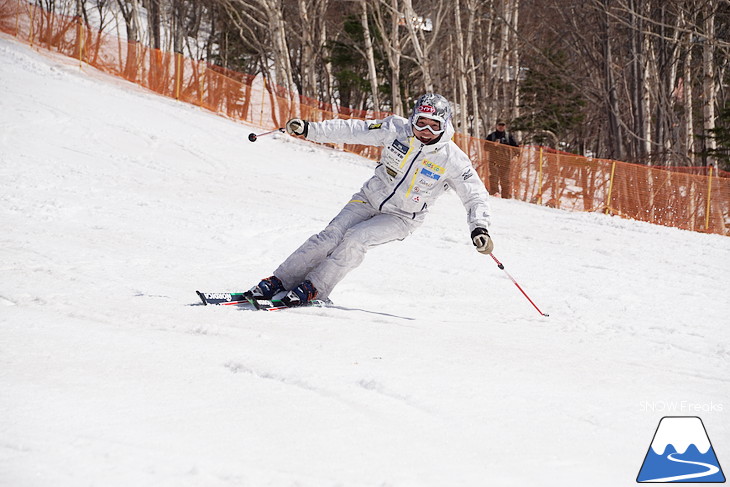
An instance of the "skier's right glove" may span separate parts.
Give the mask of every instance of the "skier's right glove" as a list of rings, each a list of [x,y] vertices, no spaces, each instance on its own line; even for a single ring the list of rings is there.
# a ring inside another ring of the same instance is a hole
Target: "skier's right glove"
[[[309,122],[298,118],[293,118],[288,121],[285,126],[286,130],[290,135],[301,136],[307,137],[308,132],[308,128]]]
[[[471,235],[472,241],[475,246],[477,251],[483,254],[491,254],[493,250],[494,246],[493,242],[486,229],[481,227],[477,227],[472,231]]]

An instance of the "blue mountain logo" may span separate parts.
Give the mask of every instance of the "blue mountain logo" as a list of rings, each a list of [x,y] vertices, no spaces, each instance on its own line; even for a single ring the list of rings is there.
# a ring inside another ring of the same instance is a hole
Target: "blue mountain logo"
[[[697,483],[724,483],[726,479],[721,468],[702,421],[699,417],[672,417],[668,416],[661,419],[658,426],[637,478],[637,482],[644,483],[692,482]]]

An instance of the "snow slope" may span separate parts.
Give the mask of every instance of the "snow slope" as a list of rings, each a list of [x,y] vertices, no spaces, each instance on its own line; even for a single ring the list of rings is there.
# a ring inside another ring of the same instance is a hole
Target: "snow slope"
[[[611,486],[632,484],[662,415],[701,415],[721,465],[730,465],[730,344],[728,290],[730,239],[584,213],[574,213],[493,198],[495,254],[549,317],[541,317],[491,260],[473,251],[459,198],[447,193],[418,231],[407,240],[377,248],[331,295],[338,307],[261,313],[198,305],[194,291],[244,290],[262,278],[306,238],[324,226],[372,172],[372,162],[277,134],[250,144],[245,136],[255,128],[158,96],[58,56],[34,51],[2,34],[0,46],[0,486],[46,486]]]

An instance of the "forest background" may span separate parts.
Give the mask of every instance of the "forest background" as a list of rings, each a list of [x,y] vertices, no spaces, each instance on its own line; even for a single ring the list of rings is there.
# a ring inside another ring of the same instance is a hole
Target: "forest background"
[[[572,153],[657,166],[711,166],[730,171],[730,103],[728,61],[730,54],[730,2],[726,0],[429,0],[37,0],[45,10],[79,16],[102,31],[116,31],[129,40],[248,74],[261,74],[286,91],[351,109],[407,114],[414,99],[425,91],[437,91],[451,100],[455,106],[454,127],[460,133],[484,139],[499,118],[506,119],[523,143],[536,143]]]

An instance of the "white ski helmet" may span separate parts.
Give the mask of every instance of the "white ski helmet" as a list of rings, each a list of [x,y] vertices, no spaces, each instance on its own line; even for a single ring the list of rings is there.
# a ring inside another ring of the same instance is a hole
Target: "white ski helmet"
[[[452,118],[452,111],[449,103],[446,98],[439,94],[431,93],[426,93],[418,98],[414,106],[411,118],[411,123],[414,124],[419,117],[423,117],[439,121],[441,125],[441,130],[445,130],[447,122]]]

